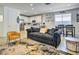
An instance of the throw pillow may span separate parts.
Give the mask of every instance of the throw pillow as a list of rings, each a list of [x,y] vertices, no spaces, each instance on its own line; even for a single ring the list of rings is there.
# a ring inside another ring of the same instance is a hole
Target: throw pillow
[[[46,28],[41,28],[40,31],[40,33],[45,33],[49,30]]]
[[[55,29],[53,28],[49,30],[48,33],[48,34],[53,35],[53,34],[55,31]]]

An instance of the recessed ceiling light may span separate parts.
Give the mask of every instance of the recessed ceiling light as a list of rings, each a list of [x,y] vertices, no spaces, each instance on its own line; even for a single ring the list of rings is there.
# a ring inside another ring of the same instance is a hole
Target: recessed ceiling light
[[[30,4],[30,6],[33,6],[33,4]]]
[[[34,10],[34,8],[31,9]]]
[[[71,4],[67,4],[67,6],[71,6]]]

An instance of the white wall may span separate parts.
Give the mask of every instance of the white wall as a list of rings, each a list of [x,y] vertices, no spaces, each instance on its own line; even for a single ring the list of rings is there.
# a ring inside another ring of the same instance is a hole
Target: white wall
[[[79,14],[79,10],[75,10],[71,12],[72,16],[72,23],[75,27],[75,31],[76,35],[79,35],[79,22],[76,21],[77,19],[76,15]]]
[[[4,24],[3,22],[4,29],[3,36],[6,36],[7,34],[7,32],[12,31],[19,31],[19,24],[17,22],[17,17],[19,14],[20,13],[19,10],[7,7],[4,7]]]
[[[54,14],[53,13],[49,13],[47,14],[43,14],[43,22],[45,22],[46,26],[50,29],[54,27],[55,27],[54,16]],[[49,20],[49,21],[48,22],[48,20]]]
[[[24,22],[27,23],[29,22],[29,18],[24,16],[20,16],[19,15],[20,19],[24,19]]]
[[[3,21],[0,21],[0,37],[2,37],[3,33]],[[0,15],[3,16],[3,12],[0,11]]]
[[[2,37],[3,33],[3,22],[0,22],[0,37]]]
[[[41,20],[42,15],[37,15],[39,16],[35,16],[29,17],[29,21],[32,22],[32,20],[36,20],[36,23],[41,23],[42,18]]]
[[[32,27],[36,27],[40,27],[42,19],[42,15],[39,15],[35,16],[29,17],[29,21],[30,21]],[[35,22],[39,24],[34,26],[33,26],[32,21],[33,20],[37,21]]]

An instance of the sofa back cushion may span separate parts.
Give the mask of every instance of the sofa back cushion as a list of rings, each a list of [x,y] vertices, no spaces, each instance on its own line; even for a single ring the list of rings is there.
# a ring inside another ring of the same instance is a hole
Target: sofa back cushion
[[[51,28],[53,29],[49,29],[47,33],[51,35],[55,34],[53,33],[59,30],[56,28]]]
[[[31,27],[32,32],[39,32],[40,30],[40,28]]]

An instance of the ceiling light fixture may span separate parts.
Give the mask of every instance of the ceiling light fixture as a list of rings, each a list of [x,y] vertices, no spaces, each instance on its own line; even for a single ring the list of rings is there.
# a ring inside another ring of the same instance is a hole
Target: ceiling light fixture
[[[33,6],[33,4],[30,4],[30,6]]]
[[[31,9],[34,10],[34,8]]]

